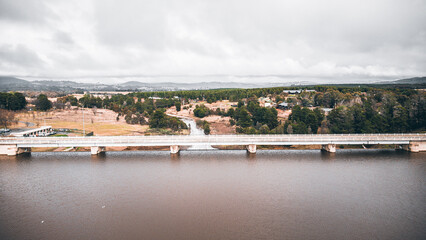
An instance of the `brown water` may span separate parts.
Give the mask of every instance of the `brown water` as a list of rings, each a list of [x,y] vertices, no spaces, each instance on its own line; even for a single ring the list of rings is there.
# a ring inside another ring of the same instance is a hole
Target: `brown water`
[[[260,151],[254,156],[247,155],[244,151],[216,151],[182,152],[179,157],[172,158],[168,152],[108,152],[105,156],[91,157],[89,153],[33,153],[28,157],[0,157],[0,239],[426,239],[426,153],[415,154],[390,150],[340,150],[334,155],[312,151]]]

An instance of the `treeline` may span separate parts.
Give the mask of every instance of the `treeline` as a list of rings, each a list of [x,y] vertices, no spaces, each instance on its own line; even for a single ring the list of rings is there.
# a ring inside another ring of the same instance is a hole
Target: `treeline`
[[[289,134],[326,133],[336,134],[341,133],[345,134],[352,133],[398,133],[422,131],[426,130],[426,102],[424,97],[424,93],[411,93],[413,92],[397,93],[388,91],[384,92],[380,91],[375,94],[371,93],[361,97],[359,102],[349,102],[345,105],[341,105],[331,110],[327,117],[318,107],[312,110],[306,107],[302,108],[298,105],[294,107],[288,121],[284,125],[284,132]]]
[[[243,89],[222,89],[200,90],[175,91],[141,92],[130,93],[131,96],[145,99],[150,97],[171,98],[176,96],[180,98],[185,102],[189,99],[205,100],[210,103],[222,100],[227,100],[236,102],[242,99],[246,98],[261,97],[265,97],[269,95],[279,95],[283,93],[283,90],[288,90],[309,89],[314,90],[317,92],[325,92],[329,90],[333,90],[342,93],[365,92],[375,88],[369,87],[345,87],[323,86],[312,86],[310,87],[279,87],[265,88]]]
[[[373,104],[370,98],[361,104],[356,104],[350,107],[341,106],[331,111],[328,117],[328,127],[330,133],[400,133],[416,131],[424,131],[426,128],[426,106],[425,101],[416,101],[420,99],[411,99],[402,104],[395,100],[388,99],[381,104]]]
[[[303,108],[297,105],[293,109],[288,121],[286,121],[283,127],[284,133],[291,134],[305,134],[322,133],[318,131],[324,119],[324,114],[318,107],[313,110],[305,107]]]
[[[25,108],[27,104],[25,97],[22,93],[16,92],[6,93],[0,92],[0,109],[12,110],[14,111],[21,110]]]
[[[193,100],[204,100],[210,102],[221,100],[239,101],[238,107],[224,112],[219,109],[214,111],[203,105],[195,106],[194,115],[201,118],[213,114],[232,117],[230,123],[237,126],[237,132],[250,134],[261,133],[368,133],[382,133],[424,131],[426,127],[425,117],[426,109],[425,92],[411,89],[380,89],[369,87],[348,87],[316,86],[311,88],[316,91],[304,91],[299,94],[293,94],[283,93],[284,88],[230,89],[158,92],[140,92],[123,95],[116,95],[102,99],[88,95],[78,100],[69,96],[63,99],[73,105],[80,105],[86,107],[106,108],[115,111],[132,123],[143,123],[147,118],[151,119],[153,114],[156,110],[175,106],[179,112],[182,102],[186,104]],[[269,97],[277,103],[288,102],[293,111],[286,123],[279,123],[277,117],[277,111],[272,108],[260,107],[257,101],[258,97]],[[323,108],[330,108],[328,116],[324,114]],[[300,89],[296,87],[292,89]]]

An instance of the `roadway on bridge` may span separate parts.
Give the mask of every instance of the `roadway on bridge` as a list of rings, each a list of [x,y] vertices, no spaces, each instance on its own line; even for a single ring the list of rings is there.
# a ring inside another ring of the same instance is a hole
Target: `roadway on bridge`
[[[20,147],[82,147],[101,146],[105,147],[110,146],[167,146],[176,145],[181,146],[208,145],[247,145],[251,144],[262,145],[310,145],[333,144],[346,144],[350,145],[367,144],[408,144],[414,141],[426,142],[426,134],[317,134],[313,135],[307,134],[300,135],[296,134],[286,134],[284,135],[209,135],[205,136],[191,135],[133,136],[105,136],[83,137],[6,137],[0,138],[0,145],[14,144]]]

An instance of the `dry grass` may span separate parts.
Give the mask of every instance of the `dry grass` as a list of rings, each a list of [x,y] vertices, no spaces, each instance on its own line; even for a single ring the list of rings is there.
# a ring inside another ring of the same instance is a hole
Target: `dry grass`
[[[99,109],[96,115],[89,109],[84,109],[85,118],[85,122],[84,126],[86,133],[92,132],[96,135],[100,136],[105,135],[143,135],[148,128],[148,125],[132,125],[125,123],[123,116],[117,122],[116,118],[117,114],[111,110]],[[18,114],[19,121],[30,122],[37,124],[34,128],[45,124],[56,128],[83,129],[83,125],[82,110],[55,110],[57,111],[45,112],[23,113]],[[28,127],[23,123],[19,123],[11,127],[13,128],[19,128]]]

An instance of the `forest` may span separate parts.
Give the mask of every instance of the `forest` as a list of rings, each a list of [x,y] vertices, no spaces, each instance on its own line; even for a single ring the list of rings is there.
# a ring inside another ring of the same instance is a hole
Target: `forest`
[[[197,117],[201,118],[210,115],[230,116],[230,125],[237,125],[236,133],[247,134],[314,134],[337,133],[388,133],[421,132],[426,131],[426,108],[425,91],[404,88],[350,87],[322,86],[314,86],[309,88],[310,91],[303,91],[297,94],[290,94],[282,90],[299,88],[286,88],[282,87],[250,89],[229,89],[151,92],[135,92],[124,95],[120,94],[102,98],[87,94],[78,100],[72,95],[59,98],[56,106],[64,105],[79,106],[87,108],[104,108],[114,110],[117,114],[117,118],[124,117],[128,124],[148,124],[152,127],[182,129],[184,124],[178,119],[171,118],[164,114],[165,109],[175,106],[178,111],[191,101],[203,101],[209,103],[224,100],[238,102],[238,106],[225,111],[218,109],[214,111],[201,104],[197,104],[193,114]],[[27,103],[23,94],[19,93],[0,93],[0,108],[10,110],[19,110],[24,109]],[[278,104],[282,102],[288,103],[292,111],[287,120],[283,121],[277,119],[277,109],[268,107],[261,107],[258,101],[259,97],[268,97],[272,99]],[[45,110],[50,107],[43,96],[39,96],[38,101],[44,103],[42,107],[36,109]]]

